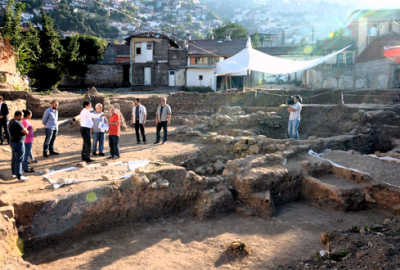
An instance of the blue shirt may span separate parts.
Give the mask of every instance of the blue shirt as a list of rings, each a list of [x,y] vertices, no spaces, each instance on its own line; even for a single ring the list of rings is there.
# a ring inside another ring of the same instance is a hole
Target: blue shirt
[[[57,122],[58,120],[58,112],[57,108],[54,112],[52,108],[48,108],[44,113],[42,121],[43,125],[45,125],[45,129],[46,128],[53,130],[57,130],[58,128]]]

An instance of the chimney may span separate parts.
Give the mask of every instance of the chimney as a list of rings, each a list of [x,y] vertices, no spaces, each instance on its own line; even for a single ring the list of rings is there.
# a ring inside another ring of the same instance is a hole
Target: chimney
[[[225,41],[231,41],[231,33],[226,33],[225,37]]]
[[[211,39],[214,40],[214,36],[215,35],[211,34]]]
[[[211,28],[210,33],[210,37],[213,41],[214,39],[213,28],[212,30]]]
[[[191,40],[191,35],[192,34],[188,33],[185,35],[187,36],[187,40]]]
[[[111,44],[115,44],[115,37],[113,36],[110,37],[110,42]]]

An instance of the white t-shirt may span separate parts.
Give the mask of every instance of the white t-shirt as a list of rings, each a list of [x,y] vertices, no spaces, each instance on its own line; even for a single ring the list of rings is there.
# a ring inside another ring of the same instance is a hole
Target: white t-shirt
[[[104,114],[98,114],[90,113],[90,111],[85,108],[81,110],[80,117],[80,121],[81,127],[92,128],[93,128],[93,123],[92,119],[99,119]]]
[[[295,111],[294,112],[290,112],[289,119],[290,120],[300,120],[300,115],[302,107],[300,103],[298,102],[293,105],[288,106],[293,109],[295,109]]]

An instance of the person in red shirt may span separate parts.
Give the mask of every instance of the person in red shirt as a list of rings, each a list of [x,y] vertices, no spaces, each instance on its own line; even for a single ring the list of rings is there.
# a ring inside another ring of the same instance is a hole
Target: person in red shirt
[[[110,113],[111,115],[109,121],[109,139],[110,155],[108,158],[116,159],[120,158],[119,142],[120,132],[121,117],[120,116],[113,107],[110,107]]]

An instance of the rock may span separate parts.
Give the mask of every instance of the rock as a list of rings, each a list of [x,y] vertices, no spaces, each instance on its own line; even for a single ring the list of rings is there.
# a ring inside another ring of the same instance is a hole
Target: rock
[[[150,182],[146,175],[141,174],[139,173],[140,174],[135,174],[133,175],[133,179],[136,185],[140,187],[143,186],[147,186],[149,183]]]
[[[311,164],[311,162],[307,160],[303,161],[301,163],[302,166],[308,168]]]
[[[214,168],[212,167],[207,167],[207,173],[210,174],[214,173]]]
[[[194,171],[197,173],[203,175],[205,175],[207,171],[206,170],[204,167],[199,167]]]
[[[49,174],[50,170],[47,168],[43,170],[42,174],[45,175]]]
[[[196,173],[192,171],[188,171],[186,177],[186,179],[190,180],[194,178],[193,177],[197,174]]]
[[[233,250],[235,250],[239,248],[240,247],[240,243],[239,243],[235,241],[236,242],[232,242],[231,245],[230,245]]]
[[[309,135],[308,140],[315,140],[318,138],[315,136],[310,136]]]
[[[166,179],[159,179],[157,182],[159,186],[161,189],[168,188],[169,186],[169,181]]]
[[[109,162],[101,162],[101,166],[108,166],[109,164]]]
[[[241,137],[240,139],[240,143],[243,144],[248,144],[248,139],[245,137]]]
[[[198,183],[202,183],[202,177],[198,175],[194,175],[193,178],[194,181]]]
[[[254,154],[258,154],[259,152],[259,147],[256,145],[254,144],[250,146],[248,150],[254,153]]]
[[[381,223],[384,225],[392,224],[392,220],[390,219],[386,219]]]
[[[79,168],[83,168],[86,167],[86,162],[79,162],[76,166]]]
[[[149,189],[151,190],[155,190],[159,188],[159,186],[157,182],[153,182],[149,185]]]
[[[275,145],[267,145],[266,147],[265,145],[265,150],[269,152],[276,152],[277,148]]]
[[[250,217],[255,215],[254,211],[251,209],[244,206],[239,206],[235,208],[235,211],[239,214],[246,217]]]
[[[217,177],[212,177],[208,179],[213,183],[219,183],[220,181],[221,180]]]
[[[254,145],[257,144],[257,140],[253,138],[249,138],[248,140],[248,144],[250,145]]]
[[[319,251],[319,253],[322,258],[326,256],[327,255],[327,251],[326,250],[323,250]]]
[[[14,207],[12,206],[3,206],[1,207],[0,208],[0,212],[1,214],[6,215],[10,218],[14,218]]]
[[[371,203],[376,203],[376,201],[369,193],[365,193],[365,201]]]
[[[0,190],[0,207],[3,206],[7,206],[12,205],[12,199],[10,195],[8,194],[6,190]]]
[[[280,145],[276,145],[276,148],[279,150],[283,150],[287,147],[283,144],[278,144]]]
[[[112,180],[112,176],[110,175],[102,175],[102,180],[105,181],[111,181]]]
[[[5,152],[10,152],[11,154],[12,150],[10,148],[4,147],[1,149]]]
[[[219,161],[214,164],[214,168],[216,172],[222,172],[224,170],[225,166],[225,164],[223,162]]]

